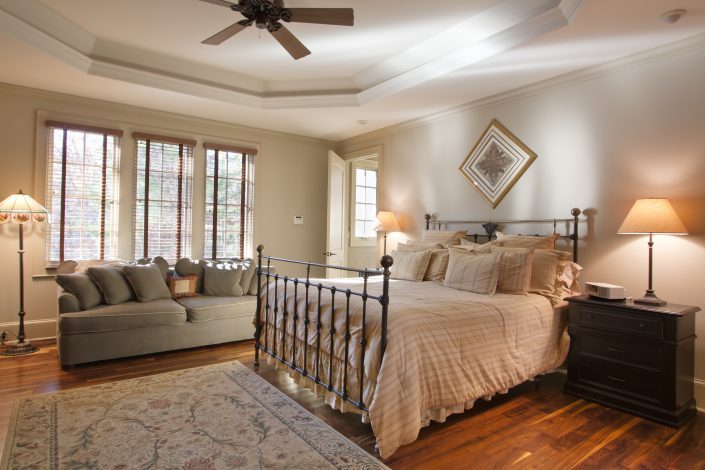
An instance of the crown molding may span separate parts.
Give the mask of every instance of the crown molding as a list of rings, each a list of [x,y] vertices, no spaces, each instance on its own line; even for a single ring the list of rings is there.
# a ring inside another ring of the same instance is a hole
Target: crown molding
[[[91,75],[262,109],[355,107],[386,97],[468,66],[568,24],[583,0],[503,0],[452,28],[438,34],[355,76],[314,80],[316,88],[309,85],[302,86],[302,80],[279,80],[270,82],[232,71],[148,51],[104,40],[91,34],[36,0],[5,0],[0,6],[0,28],[19,40],[39,49],[65,63]]]
[[[38,89],[0,82],[0,94],[5,94],[41,100],[45,102],[60,105],[79,106],[83,108],[78,114],[74,111],[53,110],[41,107],[47,111],[56,112],[65,115],[72,114],[79,118],[86,118],[91,113],[110,113],[114,116],[113,121],[125,119],[134,124],[142,124],[138,118],[159,120],[164,127],[176,126],[170,129],[178,130],[196,125],[206,127],[208,132],[197,132],[206,137],[217,137],[233,139],[233,133],[252,134],[281,138],[294,139],[301,141],[326,144],[332,148],[338,144],[333,141],[274,130],[242,125],[215,120],[197,117],[131,105]],[[145,126],[154,127],[152,123],[144,122]],[[116,116],[121,112],[125,117]]]
[[[491,107],[525,98],[537,94],[564,87],[577,83],[594,79],[644,65],[705,48],[705,34],[700,34],[659,47],[627,56],[605,63],[562,74],[554,77],[491,96],[459,105],[418,118],[410,120],[343,140],[338,144],[355,144],[397,133],[410,129],[439,121],[475,110]]]

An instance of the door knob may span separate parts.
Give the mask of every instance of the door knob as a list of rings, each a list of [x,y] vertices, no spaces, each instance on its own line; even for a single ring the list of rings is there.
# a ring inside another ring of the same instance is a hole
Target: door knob
[[[324,254],[324,255],[328,257],[336,256],[335,255],[335,253],[326,251],[322,253]]]

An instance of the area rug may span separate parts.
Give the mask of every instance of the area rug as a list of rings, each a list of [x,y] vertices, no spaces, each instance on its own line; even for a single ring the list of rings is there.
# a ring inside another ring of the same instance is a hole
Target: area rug
[[[320,469],[329,468],[358,469],[379,469],[385,466],[246,367],[236,361],[36,396],[15,402],[1,467],[12,469],[173,469],[196,470],[254,468]]]

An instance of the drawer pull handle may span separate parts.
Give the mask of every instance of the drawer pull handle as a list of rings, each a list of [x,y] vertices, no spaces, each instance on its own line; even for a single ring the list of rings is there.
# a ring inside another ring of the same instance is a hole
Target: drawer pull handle
[[[646,328],[647,326],[646,324],[642,323],[640,323],[639,326],[641,328]]]
[[[624,352],[624,349],[619,348],[615,347],[608,347],[606,348],[610,351],[616,352],[620,352],[620,353]]]
[[[620,377],[610,376],[605,376],[609,379],[620,383],[625,383],[628,381],[625,379]]]

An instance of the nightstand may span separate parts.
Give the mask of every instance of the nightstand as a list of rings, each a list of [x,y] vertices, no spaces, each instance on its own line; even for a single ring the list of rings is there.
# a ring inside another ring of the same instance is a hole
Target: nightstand
[[[568,358],[568,376],[563,391],[582,398],[620,409],[670,426],[679,426],[696,413],[693,392],[695,317],[698,307],[672,304],[656,307],[635,304],[630,301],[600,300],[583,295],[569,298],[569,315],[568,330],[571,340]]]

